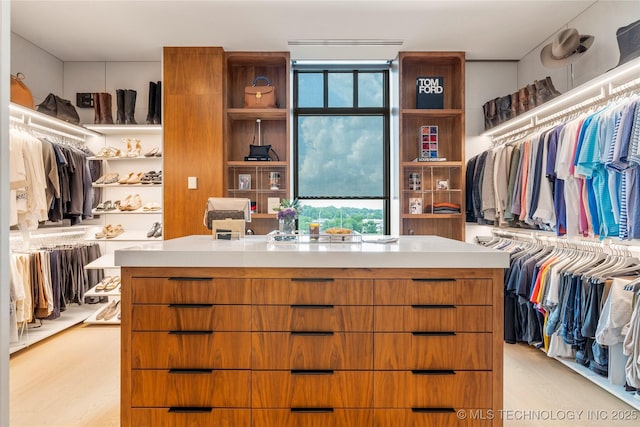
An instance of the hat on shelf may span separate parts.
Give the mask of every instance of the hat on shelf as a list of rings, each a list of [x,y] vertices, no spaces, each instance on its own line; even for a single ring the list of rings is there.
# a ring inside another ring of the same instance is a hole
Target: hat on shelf
[[[552,68],[561,67],[570,64],[582,56],[589,48],[593,44],[594,36],[588,35],[582,35],[574,28],[568,28],[561,31],[556,35],[551,43],[547,45],[541,50],[540,57],[542,64],[547,67]]]
[[[616,34],[620,55],[619,61],[616,67],[640,56],[640,19],[628,25],[620,28],[616,32]]]

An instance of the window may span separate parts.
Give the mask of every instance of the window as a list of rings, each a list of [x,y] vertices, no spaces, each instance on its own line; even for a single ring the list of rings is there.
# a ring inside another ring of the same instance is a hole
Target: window
[[[312,68],[294,65],[294,196],[299,199],[303,209],[299,222],[299,228],[304,231],[311,220],[321,222],[321,230],[334,226],[342,226],[364,233],[383,234],[389,230],[389,128],[390,118],[388,82],[389,78],[388,67],[383,65],[376,68],[353,66],[349,69],[328,66]]]

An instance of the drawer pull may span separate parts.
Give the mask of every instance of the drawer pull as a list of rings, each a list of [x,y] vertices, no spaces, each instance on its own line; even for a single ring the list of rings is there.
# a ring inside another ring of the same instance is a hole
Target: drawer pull
[[[439,305],[426,305],[414,304],[416,305],[411,305],[412,308],[417,309],[454,309],[457,307],[454,305],[441,304]]]
[[[214,304],[197,304],[181,303],[177,303],[175,304],[169,304],[168,307],[171,308],[209,308],[214,306]]]
[[[211,374],[213,371],[213,369],[169,369],[169,374]]]
[[[417,336],[455,336],[457,332],[426,332],[414,331],[413,330],[412,335]]]
[[[167,411],[170,413],[208,413],[212,412],[213,408],[214,407],[172,407]]]
[[[332,370],[291,370],[291,375],[333,375],[334,371]]]
[[[291,335],[296,336],[333,336],[335,332],[329,331],[293,331],[292,330]]]
[[[292,278],[291,281],[294,282],[332,282],[335,280],[332,278]]]
[[[167,332],[171,335],[212,335],[214,331],[208,330],[203,331],[191,330],[181,331],[179,330],[176,330]]]
[[[414,407],[416,408],[412,408],[412,412],[417,413],[451,413],[455,412],[455,408],[424,408]]]
[[[290,307],[293,309],[333,309],[335,305],[314,305],[296,304],[292,304]]]
[[[413,370],[411,371],[413,375],[455,375],[456,373],[455,371],[451,370]]]
[[[168,280],[173,281],[211,281],[214,279],[211,277],[181,277],[177,276],[179,277],[169,277]]]
[[[292,408],[290,409],[292,413],[331,413],[335,412],[333,408],[328,408],[314,407],[308,408],[303,407],[299,408]]]
[[[454,282],[457,280],[454,278],[412,278],[412,281],[419,282]]]

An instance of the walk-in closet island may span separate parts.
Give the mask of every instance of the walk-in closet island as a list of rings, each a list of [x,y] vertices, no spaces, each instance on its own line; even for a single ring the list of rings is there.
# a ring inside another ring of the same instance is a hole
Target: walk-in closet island
[[[396,241],[299,242],[270,240],[269,236],[253,236],[238,240],[213,240],[211,236],[191,236],[116,250],[115,261],[122,271],[121,425],[348,426],[501,426],[498,415],[503,403],[503,270],[508,264],[508,253],[434,236],[403,236]]]

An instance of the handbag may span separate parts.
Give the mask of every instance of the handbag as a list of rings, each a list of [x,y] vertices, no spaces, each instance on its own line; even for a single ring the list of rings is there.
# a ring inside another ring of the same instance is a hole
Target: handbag
[[[244,98],[244,108],[276,108],[276,98],[275,87],[271,85],[270,79],[264,76],[258,76],[253,81],[252,86],[245,87]],[[261,80],[265,81],[266,85],[257,86],[257,83]]]
[[[79,124],[80,120],[77,112],[71,101],[59,97],[50,92],[43,102],[37,106],[37,111],[70,123]]]
[[[10,101],[16,104],[32,109],[34,109],[34,102],[32,93],[25,83],[23,81],[25,77],[23,73],[19,72],[15,76],[11,74],[11,84]]]

